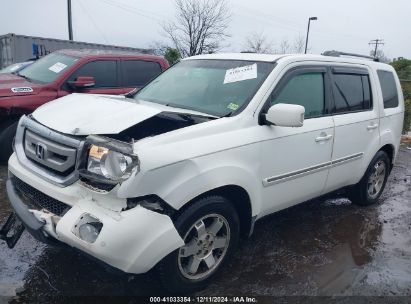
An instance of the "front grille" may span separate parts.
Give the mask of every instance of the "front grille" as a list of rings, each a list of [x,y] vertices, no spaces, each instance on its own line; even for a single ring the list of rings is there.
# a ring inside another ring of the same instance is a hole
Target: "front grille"
[[[24,140],[24,150],[27,158],[41,166],[61,176],[66,176],[73,172],[75,166],[77,149],[43,137],[29,130],[26,130]]]
[[[14,176],[12,178],[12,182],[18,192],[24,196],[29,200],[28,204],[30,209],[40,210],[44,209],[54,214],[59,216],[63,216],[71,207],[70,206],[51,197],[39,191],[21,180]]]
[[[25,167],[47,181],[60,186],[67,186],[72,184],[78,180],[78,172],[76,167],[77,159],[83,149],[84,141],[84,137],[66,135],[46,127],[38,122],[31,116],[24,116],[20,119],[15,138],[14,149],[20,163]]]

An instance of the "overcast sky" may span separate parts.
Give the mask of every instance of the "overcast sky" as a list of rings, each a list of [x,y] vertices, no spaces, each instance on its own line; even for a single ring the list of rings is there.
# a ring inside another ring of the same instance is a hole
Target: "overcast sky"
[[[284,38],[293,41],[299,34],[305,38],[308,16],[318,16],[318,21],[312,22],[309,45],[310,52],[319,54],[325,50],[333,49],[368,54],[371,48],[368,44],[370,40],[378,38],[384,39],[385,45],[381,47],[389,58],[402,57],[411,58],[411,0],[347,0],[341,1],[319,0],[228,0],[232,13],[229,31],[231,38],[226,41],[227,47],[223,51],[242,51],[246,37],[253,32],[261,32],[277,46]],[[149,47],[155,41],[167,41],[161,34],[160,22],[173,18],[175,12],[173,0],[72,0],[74,40],[137,47]],[[67,39],[67,0],[1,0],[0,34],[12,33],[55,38]]]

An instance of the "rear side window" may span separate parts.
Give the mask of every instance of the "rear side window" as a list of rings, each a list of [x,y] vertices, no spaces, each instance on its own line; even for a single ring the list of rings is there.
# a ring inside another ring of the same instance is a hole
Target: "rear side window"
[[[319,73],[309,73],[299,74],[291,78],[278,94],[272,98],[271,105],[279,103],[285,103],[301,105],[305,107],[305,118],[307,119],[324,115],[325,107],[324,80],[323,73]]]
[[[102,60],[100,61],[96,61],[90,62],[81,67],[76,71],[72,75],[69,80],[75,80],[79,76],[90,76],[94,77],[95,81],[95,86],[92,88],[101,88],[118,87],[117,70],[117,62],[112,60]]]
[[[384,108],[393,108],[398,107],[399,103],[397,88],[395,80],[393,73],[386,71],[378,70],[378,75],[381,86],[383,97],[384,104]]]
[[[367,110],[371,109],[372,105],[370,89],[370,83],[368,75],[352,74],[333,74],[333,93],[335,105],[334,106],[334,113],[340,113],[353,112]]]
[[[152,79],[161,73],[161,69],[160,65],[156,62],[145,61],[137,60],[126,60],[122,62],[123,66],[123,85],[127,87],[139,87],[143,86],[147,83]]]

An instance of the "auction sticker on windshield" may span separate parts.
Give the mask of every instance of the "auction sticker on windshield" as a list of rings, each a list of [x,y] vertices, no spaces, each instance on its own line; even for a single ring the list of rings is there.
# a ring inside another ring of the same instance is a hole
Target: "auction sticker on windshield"
[[[239,67],[227,70],[225,76],[224,80],[224,84],[253,79],[257,78],[257,65],[256,63],[251,65]]]
[[[59,62],[56,63],[48,68],[50,70],[56,73],[60,73],[61,71],[67,67],[67,65],[63,63]]]

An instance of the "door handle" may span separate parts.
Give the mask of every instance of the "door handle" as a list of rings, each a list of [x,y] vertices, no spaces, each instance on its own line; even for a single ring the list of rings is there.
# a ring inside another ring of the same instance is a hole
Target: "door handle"
[[[373,123],[367,126],[367,130],[372,130],[378,128],[378,124],[377,123]]]
[[[316,138],[315,137],[315,142],[321,142],[330,140],[333,136],[331,134],[325,135],[327,134],[319,134],[322,136],[320,136]]]

